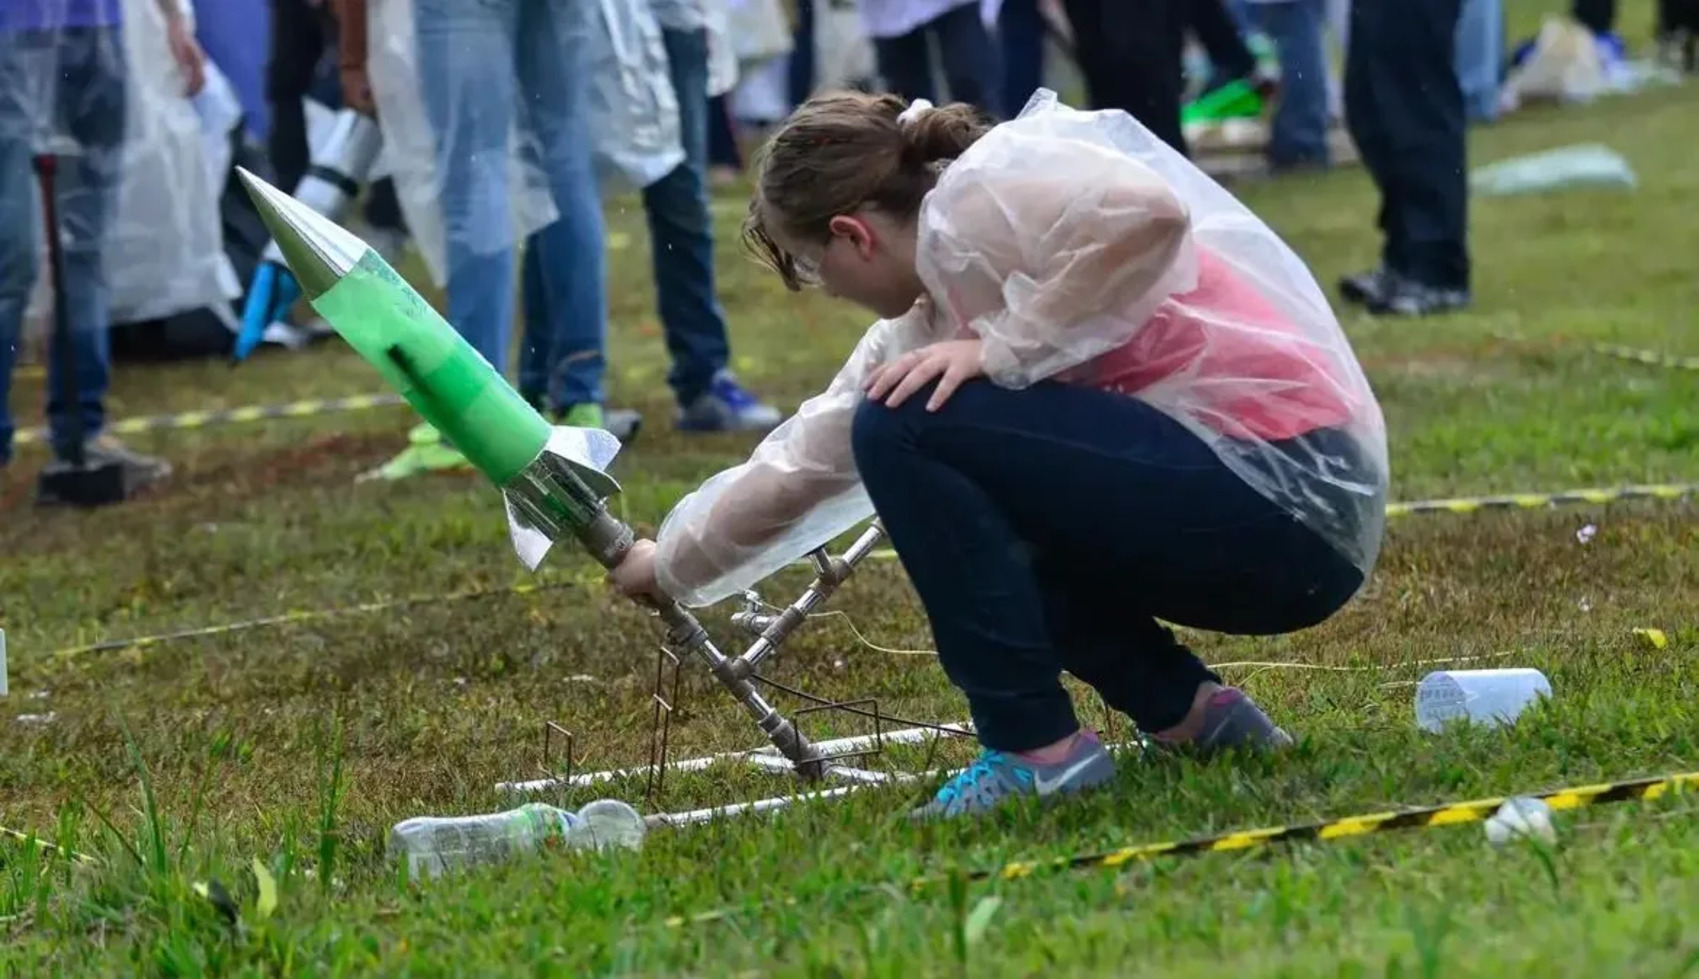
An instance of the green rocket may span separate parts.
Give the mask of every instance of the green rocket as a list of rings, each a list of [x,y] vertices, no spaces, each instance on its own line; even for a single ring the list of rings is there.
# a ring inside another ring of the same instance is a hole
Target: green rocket
[[[534,571],[556,538],[580,535],[598,502],[618,491],[618,484],[603,471],[620,449],[618,440],[602,430],[552,427],[528,402],[364,241],[240,167],[238,173],[308,301],[405,399],[503,493],[514,545],[525,565]],[[538,493],[538,476],[550,468],[565,469],[586,493]]]
[[[527,569],[535,570],[555,541],[576,540],[605,568],[617,567],[633,544],[633,531],[606,509],[605,500],[620,488],[604,471],[620,449],[618,440],[605,431],[551,425],[364,241],[243,168],[238,173],[304,294],[315,310],[429,422],[502,492],[512,544]],[[745,707],[778,749],[800,767],[817,771],[824,761],[793,724],[769,705],[751,683],[752,666],[719,653],[695,617],[675,601],[663,598],[655,605],[668,630],[668,644],[694,652]]]

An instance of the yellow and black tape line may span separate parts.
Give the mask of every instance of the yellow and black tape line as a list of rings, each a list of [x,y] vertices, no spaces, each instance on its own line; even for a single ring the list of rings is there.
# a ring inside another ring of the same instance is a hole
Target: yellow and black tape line
[[[1235,831],[1212,836],[1128,846],[1119,849],[1040,860],[1018,861],[957,875],[940,874],[911,879],[907,888],[915,894],[960,878],[973,882],[993,880],[1014,881],[1053,871],[1111,869],[1161,858],[1243,851],[1291,843],[1325,843],[1391,831],[1441,828],[1485,821],[1512,797],[1496,797],[1397,811],[1373,812],[1309,823]],[[1551,809],[1561,811],[1620,802],[1657,799],[1666,795],[1699,788],[1699,771],[1670,775],[1562,788],[1523,796],[1543,800]],[[665,924],[674,928],[724,919],[781,905],[796,905],[794,897],[747,908],[723,909],[668,918]]]
[[[1699,371],[1699,357],[1682,356],[1669,354],[1658,351],[1611,344],[1595,344],[1592,349],[1601,354],[1621,359],[1659,367],[1690,371]]]
[[[1385,510],[1389,518],[1420,514],[1438,513],[1465,514],[1484,510],[1505,509],[1534,509],[1577,504],[1602,504],[1632,500],[1649,499],[1672,501],[1699,494],[1699,483],[1634,485],[1612,488],[1591,488],[1553,492],[1513,494],[1428,500],[1389,504]]]
[[[1443,804],[1424,808],[1368,813],[1309,823],[1238,831],[1186,840],[1134,845],[1110,851],[1045,860],[1012,862],[999,868],[974,871],[965,875],[969,881],[1022,879],[1047,870],[1113,869],[1128,864],[1164,857],[1240,851],[1281,844],[1327,842],[1397,830],[1440,828],[1483,821],[1498,811],[1511,797],[1499,797]],[[1699,789],[1699,771],[1662,776],[1563,788],[1523,796],[1543,800],[1551,809],[1560,811],[1619,802],[1656,799],[1673,792]],[[932,876],[912,880],[910,888],[919,889],[948,881],[949,876]]]
[[[393,394],[374,394],[331,399],[317,399],[270,405],[256,405],[224,410],[198,411],[170,415],[144,416],[119,420],[106,426],[106,430],[116,436],[163,430],[187,430],[281,418],[299,418],[343,412],[366,410],[403,404],[404,398]],[[24,445],[44,442],[48,436],[45,428],[37,427],[18,431],[16,438],[17,444]]]

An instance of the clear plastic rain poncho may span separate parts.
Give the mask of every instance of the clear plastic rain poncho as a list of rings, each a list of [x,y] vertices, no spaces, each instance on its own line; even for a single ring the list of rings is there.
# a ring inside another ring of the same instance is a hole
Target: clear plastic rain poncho
[[[0,13],[0,138],[29,154],[51,152],[60,158],[56,188],[59,221],[69,256],[98,248],[109,290],[106,321],[122,323],[167,316],[205,306],[226,311],[239,286],[223,251],[217,199],[220,188],[209,175],[202,118],[170,51],[160,0],[3,0]],[[17,189],[9,192],[4,219],[18,227],[40,226],[41,197],[28,161],[7,158]],[[35,234],[35,261],[17,266],[34,281],[30,318],[34,333],[44,329],[50,298],[44,235]],[[193,7],[185,0],[170,0],[191,28]]]
[[[657,574],[661,588],[685,604],[699,607],[736,594],[873,515],[850,453],[851,425],[869,369],[911,349],[960,336],[978,336],[990,382],[1017,389],[1047,378],[1117,388],[1154,406],[1205,440],[1246,483],[1311,526],[1367,574],[1377,557],[1383,529],[1388,469],[1384,422],[1377,402],[1325,297],[1300,259],[1241,203],[1123,112],[1076,112],[1042,89],[1018,118],[993,129],[946,169],[920,211],[916,262],[928,296],[903,317],[875,322],[829,387],[768,436],[745,464],[714,476],[672,510],[658,534]],[[1322,429],[1328,438],[1292,438]]]
[[[113,323],[141,322],[206,308],[235,323],[231,303],[241,296],[241,285],[225,252],[219,201],[229,172],[230,136],[241,111],[227,80],[209,60],[204,67],[205,83],[192,98],[185,93],[185,79],[169,48],[166,25],[158,0],[122,0],[125,48],[129,70],[128,110],[117,200],[105,250]],[[192,26],[193,7],[189,0],[171,0]]]
[[[433,123],[421,85],[417,0],[367,0],[368,72],[386,147],[378,169],[393,176],[410,233],[437,285],[446,284],[448,226],[441,209],[446,189],[437,164],[439,139],[458,143],[451,152],[471,154],[480,166],[507,166],[508,213],[462,223],[453,233],[467,236],[460,244],[473,254],[490,254],[510,247],[553,222],[559,213],[550,189],[534,114],[550,112],[563,101],[540,89],[534,65],[515,65],[516,40],[487,26],[502,5],[467,3],[468,15],[449,18],[435,42],[444,45],[429,68],[432,83],[455,86],[444,100],[454,108],[441,133]],[[588,103],[597,167],[607,192],[645,186],[669,172],[683,160],[677,109],[660,32],[645,0],[527,0],[545,4],[563,20],[553,39],[562,52],[547,59],[552,67],[573,62],[587,65]],[[477,116],[503,113],[513,120],[505,141],[494,150],[474,143],[488,141],[488,127],[477,125]],[[496,66],[510,66],[505,79],[489,73]]]

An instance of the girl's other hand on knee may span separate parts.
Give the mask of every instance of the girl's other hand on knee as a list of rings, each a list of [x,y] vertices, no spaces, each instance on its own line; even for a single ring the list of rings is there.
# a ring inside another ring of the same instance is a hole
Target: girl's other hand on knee
[[[661,595],[656,576],[656,543],[651,540],[643,539],[635,542],[620,563],[610,571],[608,580],[614,587],[628,598],[643,604],[645,599],[657,597]]]
[[[984,375],[982,344],[977,338],[939,342],[902,355],[874,369],[865,381],[864,388],[870,400],[884,400],[888,407],[896,408],[928,383],[937,379],[938,383],[925,408],[932,412],[938,411],[964,382]]]

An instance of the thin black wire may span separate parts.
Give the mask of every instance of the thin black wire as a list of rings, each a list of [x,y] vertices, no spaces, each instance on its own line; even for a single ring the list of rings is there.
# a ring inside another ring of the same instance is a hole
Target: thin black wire
[[[920,728],[955,737],[970,737],[971,733],[954,728],[927,722],[908,719],[876,711],[872,711],[821,698],[778,682],[760,674],[752,674],[753,679],[772,688],[823,707],[828,707],[880,721],[888,721],[896,724]]]

